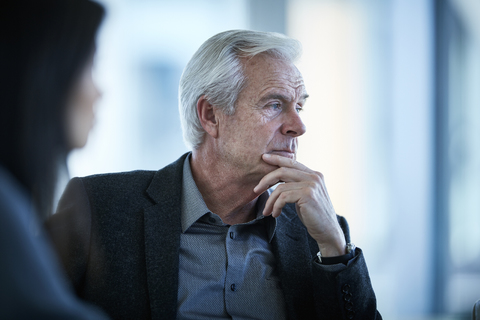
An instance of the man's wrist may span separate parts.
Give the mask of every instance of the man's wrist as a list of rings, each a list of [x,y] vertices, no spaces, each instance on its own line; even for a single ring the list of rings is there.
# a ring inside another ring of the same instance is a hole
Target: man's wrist
[[[319,246],[319,251],[322,257],[332,257],[339,256],[343,255],[347,253],[347,244],[343,235],[342,233],[342,235],[337,237],[338,238],[333,239],[328,242],[317,242],[318,248]]]
[[[317,256],[318,262],[323,264],[327,264],[340,263],[338,262],[334,262],[340,258],[341,262],[346,259],[348,260],[352,258],[353,258],[355,250],[355,245],[352,243],[347,243],[344,250],[344,254],[340,254],[331,256],[328,256],[322,255],[321,250],[318,251]]]

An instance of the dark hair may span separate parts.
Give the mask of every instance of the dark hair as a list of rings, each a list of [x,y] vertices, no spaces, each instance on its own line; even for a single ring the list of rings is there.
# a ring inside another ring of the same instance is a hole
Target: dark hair
[[[104,9],[97,3],[86,0],[7,0],[0,3],[0,164],[20,181],[31,195],[39,216],[43,219],[51,213],[53,197],[59,163],[64,162],[69,150],[65,125],[67,100],[76,81],[94,51],[96,33],[104,15]]]

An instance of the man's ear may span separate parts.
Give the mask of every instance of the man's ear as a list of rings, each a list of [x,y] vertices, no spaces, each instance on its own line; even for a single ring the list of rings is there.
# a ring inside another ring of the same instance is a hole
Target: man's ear
[[[203,95],[198,99],[197,104],[197,114],[201,124],[204,129],[208,134],[214,138],[218,137],[218,123],[217,114],[218,110],[212,106],[205,95]]]

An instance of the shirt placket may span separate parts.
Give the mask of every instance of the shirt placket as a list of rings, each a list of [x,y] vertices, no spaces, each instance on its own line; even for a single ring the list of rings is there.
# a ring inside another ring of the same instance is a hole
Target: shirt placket
[[[242,249],[238,240],[239,234],[239,227],[234,225],[229,227],[226,237],[225,243],[227,262],[227,266],[225,284],[225,298],[226,310],[230,315],[235,309],[236,303],[238,303],[239,295],[241,295],[243,280],[243,260],[241,256]]]

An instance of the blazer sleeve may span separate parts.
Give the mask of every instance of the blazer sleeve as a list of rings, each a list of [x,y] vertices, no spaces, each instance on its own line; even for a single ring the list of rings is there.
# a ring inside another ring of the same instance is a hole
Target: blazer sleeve
[[[82,282],[85,275],[88,260],[91,237],[91,210],[89,201],[81,178],[73,178],[68,184],[59,202],[57,211],[45,224],[46,229],[65,269],[69,278],[73,284],[77,292],[81,291]]]
[[[329,265],[322,265],[313,259],[312,273],[316,305],[316,313],[320,318],[331,319],[367,319],[378,320],[383,319],[377,310],[376,299],[369,276],[367,267],[361,248],[356,248],[354,257],[345,264]],[[348,224],[345,218],[339,216],[338,218],[346,239],[350,243],[350,237]]]

